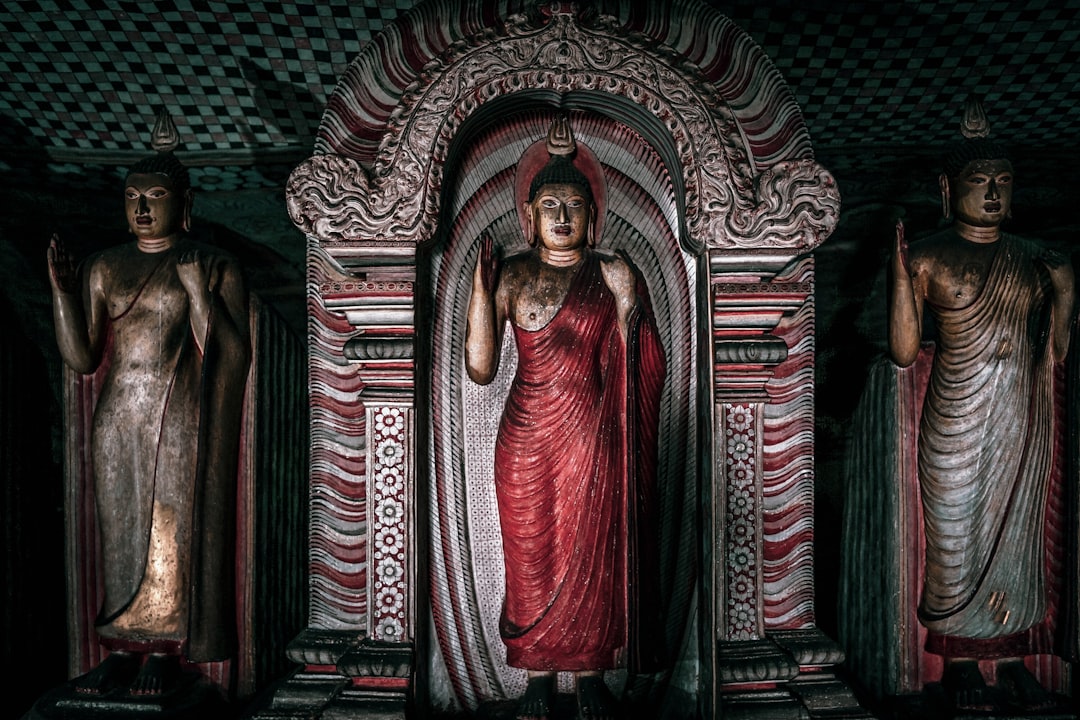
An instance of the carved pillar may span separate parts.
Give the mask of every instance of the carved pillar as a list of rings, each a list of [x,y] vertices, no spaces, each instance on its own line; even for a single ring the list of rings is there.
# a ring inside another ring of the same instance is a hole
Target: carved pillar
[[[328,714],[404,717],[412,677],[417,631],[417,551],[414,324],[415,243],[374,241],[325,247],[314,241],[309,243],[309,312],[311,316],[312,460],[313,479],[311,544],[312,624],[290,645],[289,658],[304,666],[275,697],[272,704],[260,717],[292,717],[318,705]]]
[[[357,374],[364,386],[359,395],[365,411],[367,532],[368,559],[365,589],[368,606],[363,640],[338,659],[338,670],[352,679],[352,688],[338,697],[337,703],[356,701],[369,706],[371,699],[381,704],[405,705],[417,634],[417,550],[416,472],[414,327],[414,279],[381,278],[381,273],[368,271],[367,282],[357,284],[357,292],[340,308],[359,333],[344,346],[345,357],[356,364]]]
[[[803,712],[830,711],[851,705],[850,692],[831,674],[818,671],[843,660],[838,648],[815,628],[813,597],[813,260],[787,254],[755,259],[729,255],[713,255],[710,261],[714,416],[711,546],[718,554],[712,563],[715,690],[726,715],[751,717],[798,716]]]
[[[410,664],[401,665],[402,649],[410,648],[416,637],[416,576],[417,554],[415,466],[416,452],[415,426],[414,299],[414,279],[382,278],[378,271],[366,271],[364,282],[346,283],[343,289],[347,294],[326,303],[343,313],[357,334],[344,345],[343,354],[354,366],[362,387],[358,398],[364,409],[366,475],[364,485],[368,519],[365,537],[369,564],[364,589],[369,602],[364,629],[368,648],[388,649],[395,659],[393,677],[408,677]]]
[[[769,398],[766,386],[775,368],[789,356],[786,342],[772,334],[782,316],[799,307],[805,299],[807,289],[789,284],[725,279],[720,258],[711,284],[715,414],[717,430],[714,437],[715,476],[714,546],[723,548],[722,561],[714,565],[715,587],[723,589],[724,604],[717,608],[716,635],[719,642],[752,641],[764,639],[762,530],[763,448],[763,414]]]

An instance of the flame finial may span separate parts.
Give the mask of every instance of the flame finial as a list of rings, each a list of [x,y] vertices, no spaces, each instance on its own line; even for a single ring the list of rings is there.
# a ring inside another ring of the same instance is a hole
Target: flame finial
[[[552,156],[572,156],[576,150],[576,143],[568,120],[565,115],[559,115],[552,123],[549,129],[546,144],[547,153]]]
[[[970,96],[966,99],[961,126],[961,133],[966,138],[971,139],[988,137],[990,133],[989,121],[983,109],[981,99],[976,96]]]
[[[161,107],[158,112],[156,121],[151,136],[151,147],[158,152],[171,152],[179,146],[179,133],[166,107]]]

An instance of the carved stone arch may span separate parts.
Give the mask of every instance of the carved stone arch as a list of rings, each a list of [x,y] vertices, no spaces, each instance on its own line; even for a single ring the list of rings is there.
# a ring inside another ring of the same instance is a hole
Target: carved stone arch
[[[420,713],[451,684],[466,708],[502,692],[491,663],[428,666],[428,596],[436,622],[451,615],[438,606],[474,600],[429,586],[427,549],[448,541],[442,525],[427,520],[461,498],[440,494],[437,412],[457,413],[428,390],[453,386],[454,356],[440,365],[433,356],[460,343],[460,328],[450,321],[463,276],[471,269],[480,228],[512,228],[507,206],[490,218],[475,206],[506,186],[497,177],[524,138],[497,140],[501,166],[480,171],[463,141],[528,127],[536,140],[536,119],[506,119],[506,110],[566,111],[583,126],[594,120],[635,133],[650,155],[654,189],[635,179],[638,196],[653,208],[640,222],[662,240],[640,244],[643,258],[659,246],[651,277],[677,300],[668,311],[683,329],[665,341],[687,357],[675,411],[691,417],[672,447],[693,460],[691,504],[703,508],[694,558],[701,585],[690,644],[701,650],[679,686],[706,717],[712,715],[726,686],[745,699],[760,684],[764,709],[805,714],[797,693],[775,689],[836,663],[841,656],[813,628],[813,249],[831,234],[839,214],[839,194],[831,176],[815,160],[798,106],[771,63],[743,31],[697,0],[642,5],[622,0],[591,4],[551,3],[544,12],[517,0],[479,3],[433,0],[408,11],[369,44],[344,74],[323,118],[314,154],[291,174],[286,197],[291,218],[307,237],[311,424],[310,620],[289,656],[306,667],[283,692],[304,705],[323,692],[325,709],[361,716],[412,703]],[[474,617],[465,617],[451,628],[462,648],[481,632]]]
[[[421,245],[432,236],[439,214],[438,201],[447,149],[462,122],[486,102],[527,90],[559,95],[590,92],[633,105],[639,120],[650,114],[663,129],[657,139],[669,139],[682,175],[681,213],[688,229],[688,248],[811,250],[830,234],[838,218],[839,196],[830,175],[813,161],[798,107],[773,67],[748,37],[715,11],[690,2],[671,3],[640,19],[627,11],[623,21],[612,15],[556,11],[543,18],[524,13],[509,14],[500,25],[477,28],[464,21],[461,4],[447,0],[423,4],[389,29],[346,73],[324,116],[316,149],[323,152],[296,169],[289,193],[291,216],[300,229],[329,241],[349,242],[359,238],[408,238]],[[658,30],[683,27],[691,18],[717,56],[689,54],[702,44],[687,45],[683,53],[663,43],[670,38]],[[432,38],[427,10],[441,17],[457,18]],[[324,203],[339,188],[348,191],[353,201]],[[705,73],[721,66],[722,59],[729,63],[717,84]],[[338,161],[341,187],[323,174]],[[357,160],[362,172],[334,155]],[[392,112],[377,112],[394,101]]]

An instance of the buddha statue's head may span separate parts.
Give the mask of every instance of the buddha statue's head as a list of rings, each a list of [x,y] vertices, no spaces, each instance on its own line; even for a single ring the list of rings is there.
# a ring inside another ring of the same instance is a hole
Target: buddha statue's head
[[[531,245],[540,244],[549,249],[569,249],[595,245],[596,206],[591,185],[587,177],[573,162],[577,147],[568,123],[564,116],[553,121],[546,143],[549,159],[531,180],[525,210],[531,229],[528,239]]]
[[[164,108],[158,115],[152,138],[152,147],[158,152],[133,164],[128,170],[125,181],[125,211],[130,230],[140,240],[158,240],[171,237],[182,231],[189,231],[193,197],[188,170],[172,153],[178,144],[178,135],[175,125]]]
[[[939,179],[943,212],[946,218],[954,217],[958,221],[977,227],[996,227],[1011,214],[1011,204],[1013,189],[1013,169],[1004,145],[989,138],[989,125],[979,99],[969,98],[965,106],[964,118],[961,127],[964,138],[953,146],[944,158],[943,172]]]

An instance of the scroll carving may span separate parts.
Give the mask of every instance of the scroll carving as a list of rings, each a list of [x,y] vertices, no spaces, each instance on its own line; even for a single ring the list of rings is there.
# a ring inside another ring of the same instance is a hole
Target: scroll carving
[[[330,242],[344,242],[364,240],[397,239],[405,233],[398,219],[404,215],[402,206],[420,180],[403,168],[396,170],[393,184],[399,192],[386,193],[386,183],[371,183],[364,168],[353,159],[338,155],[314,155],[299,165],[291,174],[286,189],[287,208],[294,224],[306,234]]]
[[[834,179],[828,171],[812,160],[798,160],[779,163],[767,169],[756,179],[754,196],[757,203],[747,211],[740,208],[731,214],[728,227],[733,236],[733,245],[745,248],[744,240],[752,240],[750,247],[786,247],[801,251],[812,249],[830,235],[835,228],[840,215],[840,194]]]
[[[525,15],[510,16],[502,34],[489,29],[452,44],[442,56],[431,61],[418,80],[409,85],[387,122],[387,130],[370,172],[356,160],[328,153],[314,156],[294,170],[287,189],[289,214],[299,229],[329,244],[409,240],[419,245],[432,235],[439,215],[439,192],[449,144],[464,121],[488,101],[525,91],[590,92],[617,96],[655,116],[669,134],[683,177],[690,250],[758,248],[810,250],[824,240],[837,224],[840,195],[829,173],[810,158],[778,162],[756,175],[734,116],[716,86],[709,83],[674,50],[641,35],[617,36],[614,18],[599,16],[583,21],[568,13],[556,15],[539,28]]]

